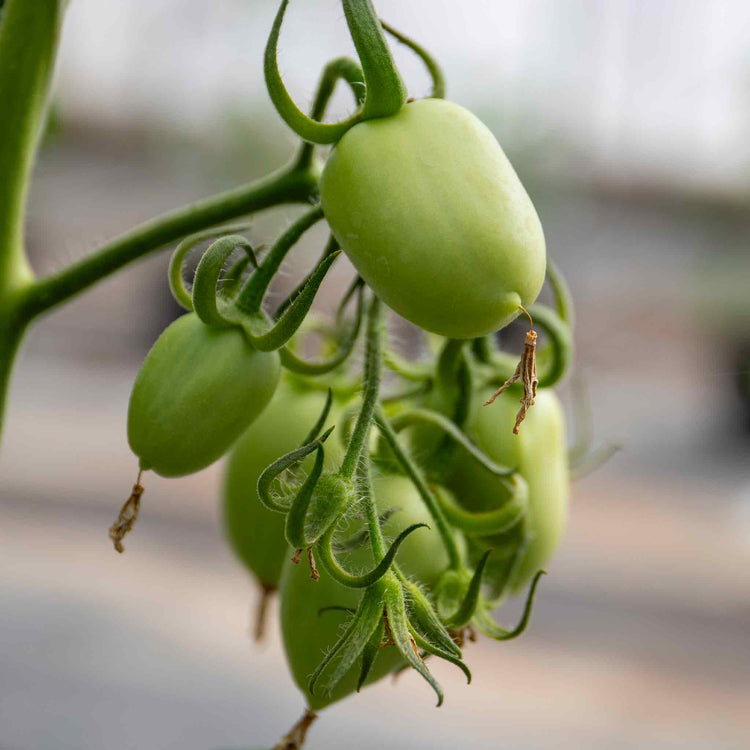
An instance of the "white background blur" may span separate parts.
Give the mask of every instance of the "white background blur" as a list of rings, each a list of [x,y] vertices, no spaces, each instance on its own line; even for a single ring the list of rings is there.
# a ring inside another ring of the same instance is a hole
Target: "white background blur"
[[[475,111],[494,131],[538,206],[551,254],[567,275],[577,300],[577,368],[587,376],[598,442],[623,440],[627,448],[597,473],[574,486],[570,532],[541,589],[530,629],[520,641],[471,645],[465,653],[475,678],[468,689],[452,668],[434,667],[447,692],[445,707],[435,711],[430,690],[414,675],[384,683],[325,711],[309,737],[308,748],[746,748],[750,740],[750,397],[736,383],[750,365],[750,6],[742,0],[374,0],[381,16],[435,53],[446,71],[449,98]],[[122,558],[113,553],[106,532],[134,480],[135,462],[126,445],[125,422],[130,385],[151,342],[176,312],[165,279],[166,252],[131,267],[33,326],[15,374],[0,458],[0,749],[209,750],[271,747],[302,711],[302,702],[286,672],[278,635],[258,647],[247,636],[255,589],[222,540],[217,498],[221,466],[178,481],[149,477],[142,516]],[[55,100],[58,125],[44,148],[33,190],[28,232],[34,266],[43,274],[161,211],[261,175],[284,161],[295,142],[266,99],[261,55],[277,4],[266,0],[72,0],[64,30]],[[352,51],[342,13],[336,0],[293,0],[282,32],[281,69],[298,102],[307,104],[324,61]],[[427,77],[408,51],[396,46],[397,58],[414,97],[428,92]],[[288,263],[287,285],[304,272],[325,238],[321,231]],[[256,237],[268,241],[295,213],[282,208],[257,221]],[[343,265],[325,287],[330,307],[350,272]],[[351,103],[342,92],[331,116],[345,115]],[[512,605],[499,614],[510,624],[518,611]]]

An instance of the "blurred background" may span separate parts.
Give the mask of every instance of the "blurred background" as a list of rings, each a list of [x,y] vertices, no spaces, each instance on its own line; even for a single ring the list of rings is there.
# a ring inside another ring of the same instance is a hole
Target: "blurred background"
[[[602,469],[574,485],[569,534],[541,588],[531,627],[518,642],[471,644],[466,653],[475,678],[469,689],[451,667],[434,666],[448,696],[440,711],[416,674],[381,684],[326,711],[309,736],[309,748],[744,748],[750,746],[750,151],[750,5],[744,0],[461,0],[375,0],[381,16],[435,52],[446,70],[450,98],[474,111],[492,127],[541,213],[550,252],[570,280],[577,304],[577,369],[587,379],[597,442],[622,441],[626,447]],[[127,446],[125,424],[129,390],[143,356],[176,311],[165,284],[166,252],[127,269],[32,327],[15,374],[0,460],[0,748],[11,750],[174,748],[182,750],[270,747],[302,712],[302,701],[286,672],[278,634],[257,646],[248,636],[256,590],[223,541],[218,502],[221,466],[178,481],[149,476],[141,518],[122,558],[113,552],[106,532],[133,483],[137,465]],[[33,186],[28,233],[34,265],[42,273],[54,270],[136,223],[178,205],[262,175],[288,158],[295,142],[266,98],[260,60],[277,4],[269,0],[73,0],[65,23],[52,123]],[[282,36],[281,69],[298,102],[309,102],[321,65],[331,57],[352,52],[342,12],[336,0],[292,2]],[[293,255],[281,285],[294,283],[318,254],[325,237],[321,230]],[[413,97],[427,94],[428,79],[408,50],[395,50]],[[294,208],[270,211],[255,223],[254,238],[268,242],[295,214]],[[342,262],[326,285],[323,306],[334,304],[352,271]],[[341,116],[352,106],[341,92],[330,115]],[[519,608],[512,602],[499,615],[511,624]]]

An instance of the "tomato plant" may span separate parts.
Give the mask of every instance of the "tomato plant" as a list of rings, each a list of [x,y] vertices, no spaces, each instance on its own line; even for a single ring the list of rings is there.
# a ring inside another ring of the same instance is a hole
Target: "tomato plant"
[[[445,81],[436,60],[416,42],[379,21],[370,0],[341,0],[358,59],[336,58],[324,68],[308,115],[289,96],[277,67],[277,49],[288,0],[282,0],[265,49],[264,71],[268,92],[279,115],[302,140],[290,162],[265,178],[168,213],[113,239],[84,258],[46,277],[37,278],[26,255],[23,230],[30,175],[42,128],[65,2],[61,0],[6,0],[0,14],[0,144],[0,419],[14,357],[30,323],[139,257],[177,242],[168,274],[169,289],[187,312],[161,333],[135,379],[128,416],[128,439],[139,464],[138,480],[109,533],[118,551],[136,521],[144,490],[140,475],[148,469],[167,477],[194,473],[229,453],[223,494],[226,533],[238,556],[267,591],[280,585],[283,638],[292,674],[309,708],[277,748],[299,748],[317,710],[398,668],[414,668],[433,689],[439,706],[445,697],[429,666],[439,658],[470,674],[462,647],[476,630],[498,641],[516,638],[527,626],[541,569],[560,542],[567,515],[568,473],[561,408],[551,388],[571,367],[572,306],[563,279],[547,259],[543,231],[534,207],[497,140],[472,113],[445,100]],[[357,272],[325,330],[325,356],[307,360],[290,342],[307,318],[319,288],[343,251]],[[268,289],[289,254],[308,229],[325,220],[331,232],[317,263],[279,306],[270,306]],[[385,304],[432,336],[437,347],[424,362],[405,361],[387,347]],[[303,208],[263,253],[250,241],[251,224],[224,224],[284,203]],[[422,59],[433,83],[430,97],[413,101],[392,57],[386,31]],[[523,356],[499,350],[492,335],[523,311],[530,317]],[[523,617],[515,628],[505,630],[491,616],[500,597],[529,585]],[[350,87],[357,109],[339,122],[325,122],[326,105],[339,81]],[[535,303],[546,275],[553,291],[554,308]],[[189,253],[200,253],[191,285],[184,278]],[[478,406],[499,384],[503,393],[492,406]],[[523,386],[522,409],[514,420],[517,380]],[[536,324],[545,338],[538,353]],[[362,370],[353,353],[364,351]],[[324,160],[320,144],[332,147]]]

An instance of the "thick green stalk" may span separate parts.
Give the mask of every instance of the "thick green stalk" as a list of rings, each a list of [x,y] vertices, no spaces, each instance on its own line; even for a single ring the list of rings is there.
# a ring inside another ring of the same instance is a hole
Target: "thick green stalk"
[[[8,392],[13,363],[22,339],[25,328],[25,323],[18,315],[13,307],[4,307],[0,304],[0,438],[2,434],[2,427],[4,411]]]
[[[354,475],[368,436],[379,393],[382,364],[382,355],[385,330],[385,319],[383,306],[379,299],[373,295],[369,312],[366,343],[364,375],[364,390],[361,408],[344,457],[339,473],[343,477],[350,478]]]
[[[235,219],[250,213],[281,204],[307,202],[313,198],[317,190],[317,176],[311,171],[299,171],[285,167],[257,181],[186,206],[149,221],[113,240],[80,261],[51,276],[36,282],[24,295],[24,311],[31,318],[65,301],[129,263],[170,243],[219,223]]]
[[[65,4],[63,0],[8,0],[3,7],[0,23],[0,163],[0,310],[7,305],[9,293],[31,280],[32,274],[24,250],[24,221],[30,174],[44,125],[49,86],[53,71],[59,32]]]
[[[376,563],[380,562],[384,557],[386,548],[375,501],[373,488],[371,467],[368,448],[365,444],[360,458],[359,471],[359,486],[364,506],[373,556]]]

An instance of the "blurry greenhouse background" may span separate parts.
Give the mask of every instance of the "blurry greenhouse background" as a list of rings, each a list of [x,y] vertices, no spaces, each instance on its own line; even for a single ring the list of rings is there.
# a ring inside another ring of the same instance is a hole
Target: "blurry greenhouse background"
[[[382,17],[435,52],[446,70],[450,98],[478,113],[497,135],[538,207],[552,256],[567,274],[577,302],[576,360],[589,393],[597,442],[626,444],[606,466],[574,485],[570,531],[541,588],[530,630],[518,642],[469,644],[466,655],[475,679],[468,689],[452,668],[434,665],[448,696],[441,710],[415,674],[382,684],[325,711],[310,735],[309,748],[742,748],[750,746],[750,203],[750,5],[744,0],[374,0]],[[166,252],[132,266],[33,326],[14,376],[0,462],[0,748],[11,750],[173,748],[183,750],[271,747],[302,711],[302,701],[286,672],[278,635],[258,647],[247,634],[256,590],[222,540],[217,498],[221,467],[177,481],[148,476],[142,516],[122,558],[113,552],[106,532],[134,480],[136,463],[127,446],[125,424],[129,387],[151,342],[177,312],[165,284]],[[287,158],[295,142],[266,99],[261,54],[277,5],[270,0],[72,0],[64,29],[53,120],[33,187],[28,235],[35,268],[47,273],[135,224],[167,209],[264,174]],[[282,71],[298,101],[308,102],[323,62],[351,50],[342,11],[336,0],[292,1],[282,35]],[[399,46],[396,55],[414,96],[424,96],[429,84],[417,61]],[[288,263],[289,285],[308,268],[325,238],[321,229]],[[256,222],[253,235],[266,242],[296,213],[290,208],[271,211]],[[330,308],[352,272],[342,263],[324,288]],[[331,116],[345,114],[351,102],[341,92]],[[516,602],[500,611],[509,624],[519,612]]]

